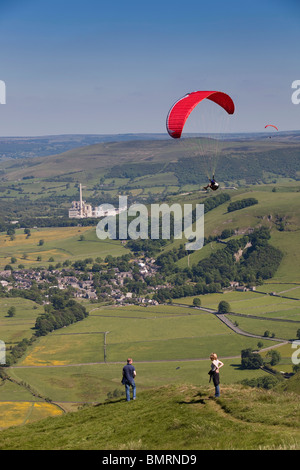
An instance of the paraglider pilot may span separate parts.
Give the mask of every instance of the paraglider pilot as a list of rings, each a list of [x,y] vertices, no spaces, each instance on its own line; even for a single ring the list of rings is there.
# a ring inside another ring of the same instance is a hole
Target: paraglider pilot
[[[210,183],[205,187],[204,188],[206,191],[209,187],[210,188],[215,191],[216,190],[219,188],[219,184],[215,181],[214,174],[212,178],[213,179],[209,179]]]

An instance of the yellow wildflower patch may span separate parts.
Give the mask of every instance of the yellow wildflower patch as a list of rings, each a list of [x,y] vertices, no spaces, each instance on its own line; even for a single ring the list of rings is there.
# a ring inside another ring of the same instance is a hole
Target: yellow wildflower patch
[[[39,402],[12,402],[6,401],[4,402],[0,402],[0,429],[16,426],[31,422],[51,416],[60,416],[63,412],[58,407],[54,405],[49,403]]]

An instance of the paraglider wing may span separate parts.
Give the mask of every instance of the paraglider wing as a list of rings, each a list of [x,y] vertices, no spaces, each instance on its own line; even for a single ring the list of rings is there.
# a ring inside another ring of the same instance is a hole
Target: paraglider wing
[[[274,128],[278,131],[278,129],[275,125],[271,125],[269,124],[265,126],[265,128],[269,127],[273,127]]]
[[[223,108],[229,114],[233,114],[235,108],[232,100],[226,93],[215,91],[197,91],[195,92],[189,93],[180,99],[173,105],[168,114],[166,123],[167,131],[172,138],[180,138],[186,121],[194,108],[204,99],[208,99],[214,102]]]

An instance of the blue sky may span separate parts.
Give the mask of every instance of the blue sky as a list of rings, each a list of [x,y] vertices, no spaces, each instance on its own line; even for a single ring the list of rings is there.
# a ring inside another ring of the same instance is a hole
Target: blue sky
[[[236,112],[231,118],[230,128],[231,132],[261,131],[267,123],[277,124],[281,130],[300,130],[300,106],[291,102],[291,83],[300,78],[300,2],[296,0],[224,1],[179,0],[125,1],[115,0],[108,2],[92,0],[0,0],[0,79],[6,82],[6,105],[0,105],[0,136],[27,136],[86,133],[92,134],[156,132],[165,133],[165,119],[171,104],[187,92],[204,89],[224,91],[232,97],[236,106]]]

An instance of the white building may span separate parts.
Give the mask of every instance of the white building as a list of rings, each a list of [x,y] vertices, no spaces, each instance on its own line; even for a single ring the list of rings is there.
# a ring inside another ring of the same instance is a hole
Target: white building
[[[69,218],[79,218],[77,219],[86,218],[97,218],[104,217],[115,216],[128,209],[125,207],[116,208],[110,204],[103,204],[95,208],[83,201],[82,196],[82,184],[79,185],[80,191],[80,201],[73,201],[70,209],[69,210]]]
[[[91,205],[86,203],[82,198],[82,186],[80,183],[80,200],[78,201],[73,201],[70,209],[69,210],[69,218],[81,218],[96,217],[95,213]]]
[[[110,205],[104,205],[101,205],[96,208],[95,209],[95,214],[97,214],[96,217],[102,217],[115,216],[122,212],[122,209],[116,208]],[[110,206],[112,207],[107,207]]]

